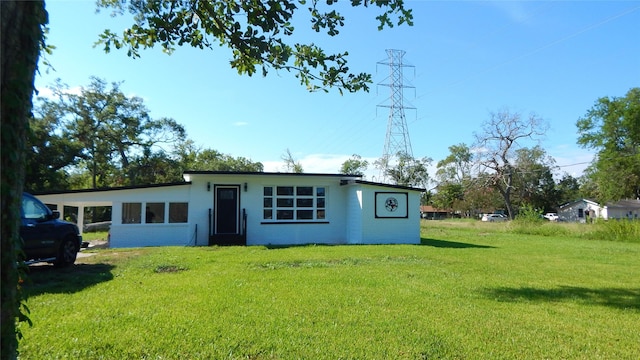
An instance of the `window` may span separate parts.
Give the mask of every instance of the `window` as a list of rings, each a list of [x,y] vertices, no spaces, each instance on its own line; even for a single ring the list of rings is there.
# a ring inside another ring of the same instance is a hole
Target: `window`
[[[48,211],[41,203],[34,199],[23,195],[22,202],[22,208],[23,214],[26,219],[46,220],[48,215]]]
[[[122,203],[122,224],[141,224],[141,215],[142,203]]]
[[[178,203],[169,203],[169,223],[184,223],[188,222],[188,203],[184,202]]]
[[[188,223],[188,202],[170,202],[168,208],[168,217],[167,215],[166,202],[149,202],[145,203],[122,203],[122,224],[140,224],[143,222],[149,224],[178,223]],[[144,205],[144,214],[141,212]]]
[[[146,203],[145,218],[145,223],[164,223],[165,207],[165,203]]]
[[[326,187],[302,186],[276,186],[274,192],[274,187],[266,186],[263,192],[264,197],[263,202],[263,220],[278,221],[314,221],[327,219],[325,210],[326,202]]]

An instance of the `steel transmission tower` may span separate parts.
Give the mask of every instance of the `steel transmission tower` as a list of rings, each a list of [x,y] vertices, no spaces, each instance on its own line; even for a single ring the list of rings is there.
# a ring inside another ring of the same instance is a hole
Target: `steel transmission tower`
[[[405,115],[405,109],[415,109],[415,107],[404,105],[403,88],[415,88],[412,86],[403,85],[403,68],[413,66],[403,64],[403,57],[406,52],[402,50],[387,49],[388,60],[379,62],[376,64],[388,65],[390,73],[388,78],[389,84],[377,84],[380,86],[389,86],[391,95],[387,103],[383,104],[377,106],[389,108],[389,115],[386,136],[383,153],[380,166],[380,181],[385,183],[390,181],[387,175],[387,170],[395,165],[398,161],[398,154],[404,154],[413,158],[413,154],[407,125]]]

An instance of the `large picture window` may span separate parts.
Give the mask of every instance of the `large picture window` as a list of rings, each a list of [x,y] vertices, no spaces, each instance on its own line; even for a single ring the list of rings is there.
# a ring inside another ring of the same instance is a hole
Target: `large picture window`
[[[276,222],[281,221],[289,222],[304,221],[322,221],[326,219],[326,188],[314,186],[265,186],[263,193],[263,220]]]

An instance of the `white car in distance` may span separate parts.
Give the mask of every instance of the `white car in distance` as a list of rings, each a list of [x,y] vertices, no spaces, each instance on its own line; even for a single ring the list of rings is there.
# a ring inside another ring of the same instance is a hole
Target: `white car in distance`
[[[507,216],[506,216],[502,214],[484,214],[481,219],[481,221],[486,222],[501,222],[506,221],[508,220]]]

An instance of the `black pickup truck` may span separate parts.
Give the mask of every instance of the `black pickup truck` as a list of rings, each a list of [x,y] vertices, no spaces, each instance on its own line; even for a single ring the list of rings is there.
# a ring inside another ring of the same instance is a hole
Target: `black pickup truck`
[[[21,222],[20,233],[23,243],[24,260],[28,264],[38,262],[49,262],[58,267],[65,267],[73,264],[82,245],[82,237],[77,226],[72,223],[60,220],[60,212],[51,210],[33,195],[23,192],[21,211]]]

